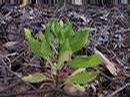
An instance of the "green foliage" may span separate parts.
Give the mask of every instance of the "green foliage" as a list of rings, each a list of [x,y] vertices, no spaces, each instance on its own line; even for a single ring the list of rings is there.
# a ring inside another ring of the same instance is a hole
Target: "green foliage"
[[[74,75],[72,75],[68,77],[66,82],[68,83],[72,83],[80,85],[84,85],[83,86],[94,79],[96,77],[96,73],[94,72],[89,72],[83,71],[85,72],[81,72]]]
[[[36,73],[30,74],[28,75],[23,77],[22,80],[27,81],[25,82],[35,83],[42,82],[46,77],[42,74],[44,73],[37,72]]]
[[[65,61],[69,61],[71,59],[71,55],[72,53],[71,48],[69,42],[69,40],[67,38],[61,46],[60,49],[59,56],[57,64],[57,68],[59,69],[62,68],[61,66]]]
[[[25,36],[28,41],[28,43],[33,53],[34,52],[36,54],[37,54],[41,57],[46,59],[50,57],[52,52],[50,46],[43,33],[40,33],[39,37],[37,38],[39,39],[35,39],[32,35],[30,30],[29,29],[25,29]]]
[[[39,38],[41,43],[40,54],[41,52],[41,57],[45,58],[49,58],[50,57],[52,52],[50,46],[43,33],[40,33]]]
[[[73,60],[71,57],[73,53],[79,50],[84,46],[87,41],[88,37],[88,32],[90,31],[86,28],[80,29],[79,30],[74,32],[72,28],[72,24],[70,21],[64,22],[60,20],[54,19],[54,20],[49,22],[46,24],[46,28],[44,34],[42,33],[40,33],[38,38],[36,39],[31,35],[31,31],[29,29],[25,29],[25,36],[28,42],[29,47],[31,48],[32,52],[38,55],[43,58],[48,60],[49,58],[49,62],[47,63],[52,63],[51,68],[54,70],[52,70],[52,74],[54,74],[58,75],[57,71],[60,71],[64,65],[67,65],[71,67],[75,70],[72,74],[65,79],[65,83],[68,82],[72,83],[76,85],[84,85],[95,78],[96,74],[96,72],[87,72],[85,68],[90,67],[95,67],[102,62],[101,57],[97,56],[99,55],[85,56],[74,56]],[[43,78],[44,78],[44,76],[38,73],[39,74],[32,75],[27,77],[23,77],[23,80],[31,82],[37,82]],[[54,48],[57,52],[57,54],[58,58],[53,63],[51,60],[53,54]],[[66,62],[67,62],[67,64],[63,64]],[[52,68],[57,68],[55,69]]]
[[[70,66],[76,69],[81,68],[95,67],[96,66],[102,62],[102,60],[100,56],[95,54],[96,55],[89,56],[83,55],[85,56],[78,56],[71,60],[71,62],[69,64]]]
[[[40,50],[41,46],[40,48],[41,44],[38,40],[34,39],[32,35],[30,30],[28,29],[24,29],[25,31],[25,36],[28,41],[28,45],[29,45],[32,51],[33,52],[39,55],[40,55]]]
[[[70,42],[71,48],[73,52],[80,50],[85,44],[87,39],[88,39],[88,31],[89,33],[88,29],[84,28],[86,29],[80,29],[76,32],[75,33],[72,37],[70,37],[69,41],[70,39]]]

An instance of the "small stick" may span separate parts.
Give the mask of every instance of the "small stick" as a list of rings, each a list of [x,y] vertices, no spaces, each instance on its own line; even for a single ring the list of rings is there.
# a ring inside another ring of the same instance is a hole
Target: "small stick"
[[[116,66],[116,64],[112,62],[107,58],[98,50],[96,48],[94,49],[96,54],[100,55],[106,64],[107,69],[112,73],[110,74],[113,74],[115,76],[119,75],[117,74],[117,70],[115,66]]]
[[[114,97],[114,95],[115,95],[123,90],[127,87],[130,86],[130,83],[128,83],[126,84],[120,88],[118,89],[108,96],[106,97]]]

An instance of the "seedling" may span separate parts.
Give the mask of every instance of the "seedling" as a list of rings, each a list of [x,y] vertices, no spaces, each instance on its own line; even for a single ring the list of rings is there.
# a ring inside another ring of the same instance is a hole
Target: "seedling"
[[[28,44],[31,49],[33,53],[39,56],[45,60],[47,64],[46,65],[50,66],[51,69],[50,74],[51,77],[46,76],[46,74],[39,72],[32,74],[23,77],[23,80],[31,83],[35,83],[40,82],[44,80],[44,81],[49,79],[50,80],[57,86],[58,85],[62,86],[65,85],[65,87],[69,85],[73,87],[74,88],[75,86],[77,90],[84,90],[84,86],[89,82],[93,80],[96,76],[96,71],[86,71],[86,68],[91,67],[96,68],[98,64],[99,64],[103,61],[102,60],[99,56],[95,54],[91,56],[83,55],[79,55],[73,54],[76,52],[82,49],[86,43],[88,39],[89,30],[86,28],[78,29],[78,31],[74,31],[72,28],[72,23],[69,21],[64,22],[60,20],[54,19],[46,24],[46,28],[44,32],[41,32],[37,38],[34,38],[31,33],[31,30],[29,29],[25,29],[25,36],[28,42]],[[66,72],[68,72],[67,76],[66,73]],[[72,55],[74,55],[73,57],[72,59]]]

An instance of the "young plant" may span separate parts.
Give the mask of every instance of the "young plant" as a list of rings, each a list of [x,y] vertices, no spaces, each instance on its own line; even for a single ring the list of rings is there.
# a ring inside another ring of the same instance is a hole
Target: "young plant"
[[[50,66],[51,70],[51,78],[48,78],[44,73],[38,72],[29,75],[22,78],[25,82],[26,81],[33,83],[41,82],[41,81],[49,79],[53,81],[57,86],[59,82],[59,78],[62,82],[61,87],[64,83],[65,86],[69,86],[76,87],[77,90],[81,90],[81,87],[84,91],[84,86],[89,82],[93,80],[96,76],[96,71],[86,71],[86,68],[91,67],[96,68],[96,66],[102,62],[102,60],[99,56],[95,54],[91,56],[83,55],[75,55],[74,57],[74,53],[82,49],[86,43],[88,39],[89,30],[87,28],[77,29],[79,30],[74,32],[74,31],[72,28],[72,24],[70,21],[66,21],[65,24],[63,21],[55,19],[56,20],[50,21],[50,22],[46,24],[46,28],[44,32],[41,32],[37,38],[37,39],[32,36],[31,31],[32,30],[26,29],[25,30],[25,36],[28,42],[28,44],[31,49],[33,53],[39,56],[45,60],[48,66]],[[71,74],[67,74],[65,77],[66,72],[69,72]],[[62,74],[63,73],[63,74],[62,78],[61,76],[58,76]],[[70,69],[70,71],[68,71],[66,70]],[[67,71],[65,72],[63,72],[65,70]],[[73,59],[72,57],[73,54]]]

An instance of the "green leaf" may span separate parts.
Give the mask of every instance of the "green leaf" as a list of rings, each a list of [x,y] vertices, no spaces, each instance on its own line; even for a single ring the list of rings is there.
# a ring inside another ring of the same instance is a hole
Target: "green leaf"
[[[68,21],[65,23],[64,24],[62,20],[58,21],[59,20],[53,20],[52,22],[52,26],[51,27],[52,31],[59,40],[61,45],[65,40],[65,39],[71,37],[73,34],[72,23]]]
[[[51,31],[51,22],[50,22],[46,24],[45,35],[45,37],[48,37],[46,38],[49,43],[52,44],[54,40],[54,36],[52,32]]]
[[[46,24],[45,35],[46,39],[48,43],[49,43],[53,50],[58,48],[59,44],[58,36],[57,38],[54,33],[53,33],[51,28],[52,24],[52,21],[50,21]]]
[[[59,20],[61,21],[57,21],[55,26],[58,39],[59,39],[59,43],[62,44],[63,44],[63,41],[64,43],[66,36],[65,38],[65,33],[63,32],[65,28],[64,29],[64,25],[63,21]]]
[[[73,52],[80,50],[85,44],[88,38],[88,31],[89,33],[88,29],[80,29],[76,32],[75,32],[74,36],[69,39],[71,47]]]
[[[62,26],[57,19],[54,19],[51,23],[51,29],[52,31],[56,37],[61,38],[61,30],[63,27]]]
[[[54,35],[52,33],[48,32],[46,34],[45,32],[45,37],[47,37],[46,40],[47,40],[49,44],[53,44],[53,43],[55,39]]]
[[[72,27],[72,23],[69,21],[67,21],[64,25],[64,29],[62,29],[62,33],[64,33],[64,37],[67,38],[71,38],[74,34]]]
[[[58,62],[57,66],[58,70],[59,68],[63,68],[61,67],[62,65],[65,61],[69,61],[71,59],[71,55],[72,53],[68,39],[66,39],[62,45],[61,45],[59,53],[58,61],[57,64]]]
[[[41,54],[39,55],[43,58],[47,58],[46,59],[50,57],[52,53],[50,46],[45,37],[43,33],[40,33],[39,38],[41,42],[41,46],[40,51]]]
[[[25,29],[25,36],[28,41],[28,43],[32,51],[33,52],[39,55],[40,57],[48,59],[46,58],[50,57],[52,52],[50,46],[45,37],[43,33],[41,32],[38,38],[39,39],[33,39],[35,38],[31,35],[31,31],[29,29]]]
[[[98,55],[95,54],[90,56],[83,55],[85,56],[78,56],[71,60],[69,64],[70,66],[76,69],[81,68],[83,68],[94,67],[98,65],[102,62],[102,58]]]
[[[72,27],[72,22],[71,24],[68,20],[66,23],[64,23],[63,27],[60,31],[60,39],[59,37],[60,41],[60,45],[61,44],[68,38],[69,39],[71,39],[71,38],[74,34]]]
[[[41,82],[45,79],[45,75],[44,77],[43,73],[37,72],[36,73],[30,74],[27,76],[22,77],[22,80],[27,81],[25,82],[36,83]]]
[[[25,38],[27,39],[29,47],[31,48],[32,52],[38,54],[39,56],[40,52],[40,48],[42,48],[40,46],[41,44],[38,40],[34,39],[31,33],[31,30],[27,29],[24,29],[25,33]]]
[[[59,23],[61,27],[62,28],[63,28],[64,24],[62,20],[60,20]]]
[[[85,72],[81,72],[74,75],[73,74],[69,76],[66,80],[66,83],[72,83],[82,85],[84,85],[91,81],[95,79],[96,75],[96,72],[89,72],[83,71]]]

